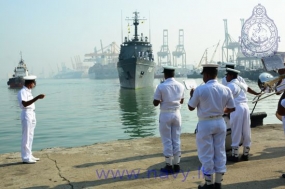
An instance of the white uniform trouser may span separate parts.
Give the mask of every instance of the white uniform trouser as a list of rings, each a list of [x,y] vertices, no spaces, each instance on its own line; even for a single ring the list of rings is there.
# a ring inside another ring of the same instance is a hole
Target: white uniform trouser
[[[232,143],[231,147],[239,147],[240,142],[242,137],[243,137],[243,146],[246,147],[250,147],[251,145],[251,138],[250,119],[250,115],[249,108],[247,104],[248,103],[239,103],[241,104],[236,104],[235,111],[230,114],[231,133]]]
[[[182,155],[181,154],[180,144],[181,124],[181,115],[179,110],[178,110],[174,112],[161,112],[159,118],[159,129],[162,142],[163,146],[163,153],[165,157],[178,156]]]
[[[34,130],[36,125],[36,121],[35,112],[31,110],[22,110],[21,115],[22,133],[21,151],[21,155],[23,162],[24,160],[28,160],[31,158],[32,154],[32,146],[34,134]]]
[[[198,150],[198,155],[199,159],[202,164],[202,168],[203,174],[209,175],[215,173],[226,173],[226,157],[225,148],[226,130],[226,126],[225,122],[223,118],[219,118],[217,119],[203,120],[198,122],[197,128],[196,139],[196,143]]]

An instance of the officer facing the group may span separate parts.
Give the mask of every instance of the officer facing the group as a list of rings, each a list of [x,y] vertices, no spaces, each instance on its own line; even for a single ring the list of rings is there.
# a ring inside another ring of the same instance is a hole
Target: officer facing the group
[[[165,66],[163,71],[164,75],[165,81],[159,84],[156,89],[154,96],[153,105],[157,107],[160,103],[159,128],[159,130],[163,146],[163,153],[165,157],[166,165],[164,168],[160,168],[162,172],[171,173],[180,171],[180,166],[179,166],[181,154],[180,141],[181,127],[182,119],[181,121],[180,107],[184,100],[184,92],[185,88],[182,84],[174,79],[175,67],[169,66]]]
[[[229,68],[231,69],[235,69],[235,65],[237,64],[231,62],[227,62],[226,64],[225,62],[225,69]],[[259,93],[255,91],[248,86],[247,88],[247,92],[254,95],[258,95],[262,93],[259,92]],[[245,84],[246,85],[247,85],[245,81],[242,77],[238,75],[237,78],[238,81]],[[223,77],[222,82],[223,85],[227,86],[227,82],[228,84],[226,77]]]
[[[34,163],[40,159],[35,157],[32,154],[32,146],[34,134],[34,130],[36,125],[36,118],[34,110],[35,110],[35,106],[34,101],[35,103],[38,99],[42,99],[46,96],[43,94],[41,94],[34,98],[33,97],[31,91],[32,93],[32,87],[33,89],[36,85],[36,76],[26,76],[24,77],[25,83],[23,87],[20,91],[19,91],[17,96],[19,105],[22,110],[21,114],[22,134],[21,151],[21,155],[23,163],[31,164]]]
[[[239,146],[242,136],[243,138],[243,154],[241,158],[243,160],[247,161],[249,156],[249,152],[251,144],[251,138],[250,119],[250,115],[249,108],[247,103],[248,99],[247,98],[246,93],[248,86],[237,79],[239,72],[238,70],[227,68],[226,70],[227,72],[226,77],[228,84],[227,82],[227,86],[231,90],[234,98],[235,104],[235,111],[230,114],[231,136],[232,142],[231,147],[232,145],[232,155],[228,157],[228,161],[232,161],[235,162],[239,161]]]
[[[190,98],[188,105],[189,110],[192,111],[197,107],[197,115],[199,119],[197,126],[196,141],[199,159],[202,164],[202,168],[201,169],[205,177],[206,183],[202,186],[198,186],[198,189],[206,189],[211,188],[220,189],[223,175],[226,171],[226,159],[225,144],[227,128],[222,114],[233,112],[235,108],[234,100],[231,92],[229,88],[217,82],[218,64],[204,64],[202,72],[204,84],[199,86],[194,90],[193,88],[190,92]],[[215,174],[215,184],[214,181],[214,172]]]

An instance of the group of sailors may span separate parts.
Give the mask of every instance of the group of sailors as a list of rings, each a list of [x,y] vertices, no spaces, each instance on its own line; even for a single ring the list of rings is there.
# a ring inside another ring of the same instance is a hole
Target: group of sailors
[[[206,183],[202,186],[198,185],[198,189],[204,189],[211,188],[220,189],[223,176],[226,171],[226,161],[236,162],[249,160],[249,153],[251,145],[250,112],[247,103],[247,92],[254,95],[260,95],[262,92],[256,92],[247,85],[243,78],[239,76],[240,71],[235,69],[235,63],[229,63],[225,65],[226,75],[222,80],[222,85],[217,80],[218,68],[218,64],[205,64],[201,73],[203,77],[204,84],[199,86],[195,89],[191,89],[190,94],[190,98],[188,102],[188,109],[192,111],[197,108],[197,115],[199,119],[197,126],[196,141],[198,157],[202,165],[201,169],[204,175]],[[179,166],[181,155],[180,141],[181,127],[182,119],[181,121],[180,107],[184,100],[185,89],[183,85],[174,79],[175,71],[175,67],[169,66],[164,66],[164,72],[165,81],[157,86],[154,96],[153,105],[156,106],[160,105],[159,126],[159,130],[163,146],[163,154],[165,158],[166,165],[160,170],[169,174],[180,172],[180,166]],[[227,157],[225,147],[227,127],[223,118],[226,115],[230,115],[231,139],[232,154]],[[242,145],[244,147],[240,158],[240,143],[243,138]]]

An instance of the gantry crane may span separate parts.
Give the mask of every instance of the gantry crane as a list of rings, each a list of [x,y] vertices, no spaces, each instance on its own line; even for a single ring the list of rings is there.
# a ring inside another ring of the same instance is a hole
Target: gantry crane
[[[168,31],[169,30],[165,29],[163,31],[163,46],[162,44],[160,52],[157,53],[158,59],[158,65],[160,68],[161,64],[171,65],[171,56],[170,51],[168,45]]]
[[[186,68],[186,53],[184,47],[184,31],[183,29],[179,29],[179,34],[178,45],[176,46],[176,50],[172,52],[173,58],[173,66],[177,66],[176,67],[180,64],[177,64],[177,59],[181,57],[182,59],[181,66],[182,68]]]
[[[236,43],[229,34],[228,32],[227,19],[223,19],[224,23],[225,35],[225,39],[222,48],[222,62],[226,61],[227,62],[234,62],[236,61],[237,53],[240,47],[240,45],[237,41]],[[229,50],[231,50],[231,55],[229,55]]]
[[[105,47],[104,48],[101,39],[100,41],[101,45],[101,49],[97,50],[95,46],[94,51],[95,52],[91,53],[85,54],[85,57],[84,62],[96,62],[96,60],[101,59],[103,59],[107,61],[108,62],[103,62],[106,64],[112,62],[116,62],[118,58],[119,53],[119,49],[118,45],[114,42],[113,42],[109,45]],[[100,52],[101,50],[101,54]]]

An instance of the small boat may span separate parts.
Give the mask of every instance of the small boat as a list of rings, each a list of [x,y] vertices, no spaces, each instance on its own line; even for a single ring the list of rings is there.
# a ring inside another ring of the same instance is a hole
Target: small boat
[[[24,80],[23,77],[30,75],[28,74],[28,70],[26,64],[25,64],[23,59],[22,58],[22,53],[21,55],[21,60],[19,62],[17,67],[15,67],[13,76],[8,80],[7,85],[11,88],[22,88],[24,84]]]

